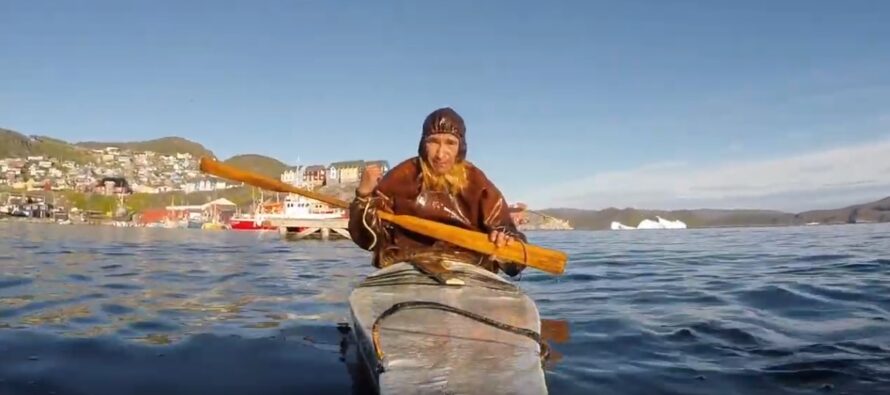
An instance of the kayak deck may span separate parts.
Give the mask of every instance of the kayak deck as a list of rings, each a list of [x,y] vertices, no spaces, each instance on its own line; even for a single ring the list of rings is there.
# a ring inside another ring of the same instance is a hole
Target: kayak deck
[[[538,334],[540,330],[540,317],[534,302],[516,287],[500,277],[476,266],[455,262],[448,262],[451,275],[463,281],[465,285],[442,285],[420,272],[412,264],[400,263],[379,270],[360,283],[350,296],[353,332],[363,358],[376,382],[380,394],[425,393],[471,394],[481,393],[508,394],[547,394],[541,359],[541,347],[535,339],[459,314],[464,312]],[[379,350],[374,348],[373,327],[379,317],[398,304],[410,305],[381,319],[379,323]],[[442,305],[459,311],[446,311],[434,307]],[[382,360],[378,360],[378,351],[383,354]]]

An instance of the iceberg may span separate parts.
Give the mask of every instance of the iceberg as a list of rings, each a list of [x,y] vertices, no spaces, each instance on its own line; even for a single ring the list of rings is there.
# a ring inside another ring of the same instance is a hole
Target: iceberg
[[[645,219],[641,221],[637,227],[637,229],[665,229],[665,226],[659,222],[648,219]]]
[[[683,222],[679,220],[675,220],[673,221],[664,219],[658,216],[656,216],[660,224],[666,229],[686,229],[687,225]]]
[[[679,220],[668,220],[656,215],[656,220],[646,219],[642,220],[636,227],[625,225],[617,221],[612,221],[610,226],[612,230],[623,230],[646,229],[686,229],[687,225],[683,222]]]
[[[621,223],[616,221],[612,221],[611,224],[611,229],[614,230],[630,230],[637,229],[632,226],[625,225]]]

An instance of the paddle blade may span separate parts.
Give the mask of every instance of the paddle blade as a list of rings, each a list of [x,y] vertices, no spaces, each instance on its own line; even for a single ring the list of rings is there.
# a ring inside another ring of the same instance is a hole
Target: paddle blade
[[[487,255],[493,255],[511,261],[523,264],[553,274],[563,274],[567,258],[566,254],[560,251],[548,249],[530,244],[514,242],[507,246],[498,249],[488,238],[487,234],[440,223],[411,216],[399,215],[378,211],[378,216],[382,219],[393,223],[405,229],[454,244],[461,247]]]
[[[541,319],[541,335],[544,340],[551,341],[558,343],[564,343],[568,341],[570,337],[570,331],[568,322],[561,319]]]

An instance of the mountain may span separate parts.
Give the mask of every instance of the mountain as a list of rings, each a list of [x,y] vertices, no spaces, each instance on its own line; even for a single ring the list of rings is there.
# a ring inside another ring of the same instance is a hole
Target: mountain
[[[109,146],[132,151],[152,151],[160,154],[171,155],[179,153],[189,153],[196,158],[204,156],[215,158],[214,153],[201,144],[179,137],[165,137],[146,141],[126,142],[105,142],[89,141],[72,144],[61,140],[40,136],[28,136],[12,130],[0,129],[0,158],[33,156],[42,155],[64,160],[73,160],[80,163],[86,163],[91,161],[90,149],[101,149]],[[226,160],[225,163],[272,177],[276,179],[289,167],[284,163],[273,158],[260,155],[247,154],[234,156]]]
[[[196,157],[203,156],[215,157],[213,153],[200,144],[180,137],[166,137],[152,140],[135,142],[81,142],[73,144],[57,139],[38,135],[27,136],[16,131],[0,128],[0,158],[35,156],[43,155],[63,160],[71,160],[82,163],[90,161],[89,149],[100,149],[110,146],[137,151],[152,151],[162,154],[170,155],[178,153],[189,153]]]
[[[890,222],[890,196],[879,201],[863,204],[855,205],[839,209],[829,210],[816,210],[799,213],[795,217],[804,223],[836,224],[841,223],[885,222]]]
[[[43,136],[29,136],[10,130],[0,128],[0,158],[15,157],[40,156],[46,156],[56,158],[62,160],[71,160],[80,163],[87,163],[90,159],[88,152],[84,149],[76,147],[64,141]]]
[[[111,146],[134,151],[151,151],[166,155],[173,155],[179,153],[189,153],[195,157],[207,156],[215,159],[214,153],[200,144],[180,137],[165,137],[146,141],[128,142],[79,142],[74,145],[91,149],[100,149]]]
[[[890,222],[890,197],[878,201],[830,210],[813,210],[795,214],[777,211],[761,210],[719,210],[709,209],[665,211],[629,208],[621,209],[587,210],[563,208],[554,208],[535,211],[560,219],[566,219],[574,229],[609,229],[612,221],[634,226],[644,219],[653,219],[657,216],[671,220],[681,220],[691,228],[741,226],[770,226],[801,225],[811,223],[828,224],[874,222]],[[91,162],[90,149],[98,149],[113,146],[134,151],[152,151],[163,154],[189,153],[196,157],[204,156],[215,157],[214,153],[198,143],[179,137],[166,137],[147,141],[129,142],[81,142],[74,144],[45,136],[27,135],[11,130],[0,128],[0,158],[14,157],[43,156],[83,163]],[[225,163],[277,179],[288,167],[284,162],[263,155],[247,154],[230,157]],[[327,188],[326,192],[348,199],[354,191],[353,184]]]
[[[227,164],[244,170],[251,171],[277,179],[288,167],[286,164],[276,159],[261,155],[251,154],[233,156],[223,162]]]
[[[648,210],[629,208],[622,209],[612,208],[601,210],[591,210],[560,208],[537,210],[542,213],[567,220],[576,229],[594,230],[609,229],[612,221],[620,222],[626,225],[635,226],[644,219],[653,219],[657,216],[671,220],[680,220],[692,228],[747,226],[778,226],[801,225],[809,223],[829,224],[871,222],[890,222],[890,197],[879,201],[851,206],[839,209],[809,211],[796,214],[769,210],[726,210],[708,209],[686,210]]]

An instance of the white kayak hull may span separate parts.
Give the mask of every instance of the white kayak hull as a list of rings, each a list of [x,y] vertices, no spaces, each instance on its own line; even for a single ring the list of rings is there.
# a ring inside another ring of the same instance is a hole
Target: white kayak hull
[[[464,281],[465,285],[438,285],[407,263],[399,263],[377,271],[355,288],[349,298],[354,338],[380,394],[547,394],[541,356],[541,345],[532,338],[483,323],[453,312],[426,308],[400,310],[382,319],[379,325],[379,345],[384,357],[378,360],[372,337],[372,328],[378,317],[393,306],[405,302],[444,305],[540,334],[540,317],[534,302],[520,290],[504,279],[479,267],[451,261],[448,266],[454,276]]]

